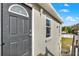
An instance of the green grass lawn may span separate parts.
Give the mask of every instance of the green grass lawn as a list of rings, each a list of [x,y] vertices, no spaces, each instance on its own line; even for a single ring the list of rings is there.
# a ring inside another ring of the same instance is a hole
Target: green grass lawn
[[[62,37],[61,44],[61,48],[64,49],[70,49],[70,47],[72,44],[73,39],[71,38],[66,38]]]

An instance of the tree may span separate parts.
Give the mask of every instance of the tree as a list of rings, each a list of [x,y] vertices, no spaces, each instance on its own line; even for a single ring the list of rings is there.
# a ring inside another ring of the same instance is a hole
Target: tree
[[[69,26],[67,27],[68,33],[72,33],[72,27]]]
[[[66,32],[67,33],[72,33],[72,27],[70,26],[64,26],[63,28],[62,26],[62,31]]]
[[[71,33],[73,33],[73,30],[78,31],[79,29],[79,22],[78,24],[71,26],[66,26],[62,27],[62,31],[63,31],[70,34]]]
[[[62,31],[66,30],[65,29],[65,27],[62,27]]]
[[[62,31],[63,31],[67,33],[68,31],[67,26],[63,26],[65,27],[62,27]]]

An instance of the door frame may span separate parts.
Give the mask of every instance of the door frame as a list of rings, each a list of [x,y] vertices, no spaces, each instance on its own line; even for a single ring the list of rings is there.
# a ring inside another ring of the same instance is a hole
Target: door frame
[[[3,39],[3,3],[1,3],[1,56],[3,56],[3,45],[2,47]]]
[[[0,23],[1,21],[0,26],[1,24],[0,28],[1,32],[0,34],[1,38],[0,37],[1,45],[0,43],[1,47],[1,50],[0,48],[1,52],[2,53],[0,53],[2,57],[3,55],[3,3],[0,3],[0,16],[1,14],[0,19]],[[34,37],[33,32],[33,20],[34,20],[33,16],[34,14],[33,10],[34,8],[30,5],[25,3],[21,3],[31,8],[32,14],[31,24],[32,28],[31,27],[32,31],[32,38],[31,39],[32,43],[31,41],[32,45],[31,53],[32,53],[31,55],[33,55],[33,45],[32,41],[33,43],[33,35]]]
[[[1,55],[1,2],[0,4],[0,57]]]

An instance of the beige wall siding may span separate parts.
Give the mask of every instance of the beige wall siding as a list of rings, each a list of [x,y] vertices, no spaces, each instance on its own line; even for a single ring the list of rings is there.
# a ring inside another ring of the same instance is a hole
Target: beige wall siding
[[[54,42],[55,52],[54,50],[55,54],[56,55],[60,55],[60,47],[59,49],[60,45],[60,39],[59,26],[60,24],[55,21],[54,22],[54,30],[53,28],[54,32],[53,30],[54,34],[54,40],[55,44]],[[52,37],[52,39],[53,39],[53,38]]]
[[[48,49],[52,54],[56,55],[56,52],[58,55],[58,52],[55,51],[57,51],[56,48],[57,47],[56,44],[57,43],[56,40],[55,34],[57,33],[53,33],[56,31],[55,25],[56,27],[55,22],[56,22],[51,16],[50,14],[49,16],[49,13],[45,11],[43,12],[45,16],[46,15],[47,18],[52,19],[51,27],[51,31],[52,35],[51,33],[51,38],[47,38],[44,40],[47,40],[46,45]]]
[[[37,55],[41,53],[41,54],[45,54],[46,51],[45,48],[47,45],[48,50],[53,54],[57,56],[61,55],[60,54],[60,38],[61,40],[60,35],[61,31],[59,34],[59,28],[56,27],[61,25],[56,21],[55,22],[54,18],[52,18],[50,14],[44,10],[43,9],[43,13],[41,15],[40,12],[41,7],[39,6],[33,5],[34,9],[34,55]],[[52,19],[51,31],[52,35],[51,33],[51,38],[50,38],[47,40],[46,35],[46,17],[49,17],[47,18]],[[45,41],[46,39],[47,41],[47,42],[46,44]]]
[[[46,16],[42,15],[42,18],[39,11],[35,9],[34,10],[34,55],[36,55],[41,54],[39,53],[45,54],[45,21],[44,17]]]
[[[50,15],[46,12],[44,10],[44,13],[46,16],[47,17],[50,19],[52,19],[51,29],[52,35],[51,33],[51,38],[47,40],[47,41],[46,45],[48,49],[52,54],[56,55],[60,55],[61,53],[61,47],[60,42],[61,36],[60,38],[61,34],[61,26],[59,22],[58,24],[58,22],[54,20],[55,19],[50,16],[52,15]],[[59,25],[60,27],[60,33],[59,30]],[[58,29],[57,27],[58,25]],[[47,39],[47,38],[46,37],[46,39]]]
[[[52,37],[47,41],[46,45],[49,51],[53,54],[57,56],[60,55],[60,48],[59,50],[60,46],[60,37],[59,33],[60,35],[59,30],[57,27],[57,26],[61,25],[52,19],[52,27],[51,25],[52,33]]]
[[[46,49],[45,50],[46,46],[45,46],[46,30],[45,29],[47,28],[45,26],[46,25],[46,20],[45,19],[46,18],[45,15],[41,14],[41,19],[42,21],[41,21],[41,24],[42,26],[41,26],[41,33],[40,34],[41,35],[41,41],[43,45],[41,45],[41,48],[42,50],[41,51],[42,53],[45,54],[46,51]],[[42,48],[43,48],[43,49]]]

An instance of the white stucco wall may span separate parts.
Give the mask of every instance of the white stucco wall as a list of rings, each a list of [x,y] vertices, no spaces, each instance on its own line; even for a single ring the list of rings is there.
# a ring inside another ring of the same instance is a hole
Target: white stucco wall
[[[45,16],[43,15],[41,16],[39,11],[35,9],[34,10],[34,55],[37,55],[41,53],[41,54],[45,54]]]

